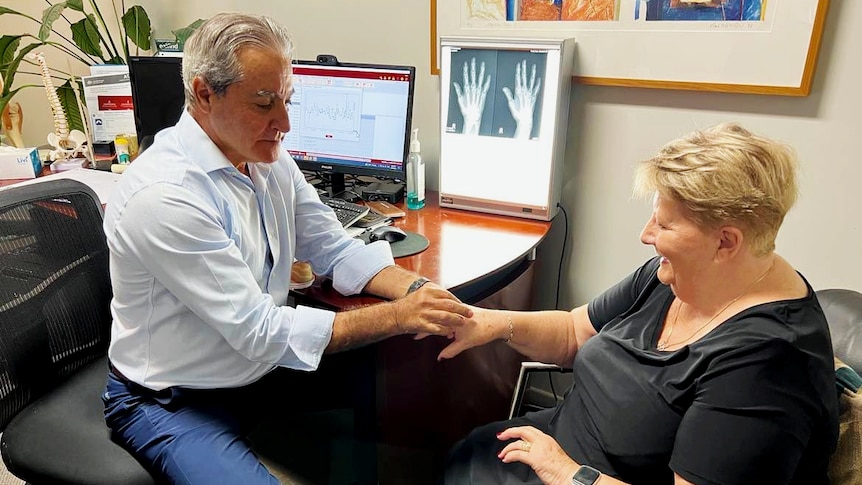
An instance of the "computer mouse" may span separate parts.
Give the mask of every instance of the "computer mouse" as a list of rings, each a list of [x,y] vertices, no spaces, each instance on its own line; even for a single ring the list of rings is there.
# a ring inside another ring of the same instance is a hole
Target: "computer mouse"
[[[369,237],[369,241],[372,242],[380,240],[385,240],[391,244],[405,239],[408,235],[402,230],[393,226],[384,225],[377,228],[373,229]]]

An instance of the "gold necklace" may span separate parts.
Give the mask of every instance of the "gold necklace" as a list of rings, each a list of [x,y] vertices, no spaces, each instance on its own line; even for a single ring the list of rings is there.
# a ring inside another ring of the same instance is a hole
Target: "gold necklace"
[[[766,277],[774,265],[774,260],[767,270],[742,292],[725,305],[704,324],[699,327],[685,339],[671,344],[669,342],[675,328],[681,309],[682,301],[680,301],[669,332],[663,341],[658,342],[656,347],[658,351],[663,351],[670,347],[686,343],[689,341],[710,324],[720,315],[733,304],[749,292]]]

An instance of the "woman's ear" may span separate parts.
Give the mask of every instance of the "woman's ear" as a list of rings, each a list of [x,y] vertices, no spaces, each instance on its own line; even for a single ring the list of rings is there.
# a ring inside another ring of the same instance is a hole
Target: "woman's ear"
[[[738,227],[727,225],[728,226],[723,226],[718,229],[719,243],[718,248],[716,253],[716,257],[722,260],[730,259],[742,250],[744,239],[744,234]]]

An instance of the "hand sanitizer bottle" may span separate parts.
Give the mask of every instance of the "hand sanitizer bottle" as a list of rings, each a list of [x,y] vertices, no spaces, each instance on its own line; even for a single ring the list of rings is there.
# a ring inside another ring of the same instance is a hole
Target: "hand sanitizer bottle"
[[[409,154],[407,160],[407,205],[408,209],[422,209],[425,205],[425,166],[420,153],[420,143],[418,137],[418,128],[414,128],[411,133],[411,137]]]

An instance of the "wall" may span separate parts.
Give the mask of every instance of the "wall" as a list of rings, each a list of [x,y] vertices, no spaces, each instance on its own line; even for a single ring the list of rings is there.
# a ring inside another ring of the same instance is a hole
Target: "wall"
[[[788,142],[796,148],[801,161],[801,194],[797,206],[790,212],[777,240],[777,250],[803,273],[814,288],[845,287],[862,290],[862,220],[858,210],[862,205],[862,194],[858,188],[862,175],[857,139],[862,124],[859,118],[862,101],[858,91],[859,68],[857,46],[862,45],[862,32],[851,24],[852,19],[862,18],[862,2],[832,0],[812,94],[805,98],[575,86],[570,118],[572,125],[568,142],[564,204],[570,210],[573,232],[564,264],[563,307],[582,303],[627,273],[635,265],[654,253],[638,243],[639,232],[650,211],[649,202],[630,200],[630,183],[635,162],[657,151],[664,142],[696,128],[734,119],[753,130]]]
[[[801,158],[801,198],[796,208],[790,213],[778,238],[778,251],[797,266],[815,288],[846,287],[862,290],[862,218],[858,213],[862,205],[862,165],[855,142],[862,125],[856,115],[862,108],[858,85],[861,73],[856,47],[862,44],[862,32],[850,23],[862,17],[862,1],[832,0],[812,95],[800,98],[602,87],[573,86],[563,202],[569,216],[568,238],[561,266],[560,255],[564,229],[563,218],[558,217],[547,240],[540,246],[539,283],[535,297],[541,307],[554,306],[558,267],[562,268],[560,308],[567,308],[587,301],[654,253],[639,242],[639,232],[650,211],[649,202],[630,199],[630,187],[634,163],[654,153],[664,142],[700,127],[734,119],[752,130],[793,143]],[[299,58],[312,58],[320,53],[334,54],[344,61],[410,64],[418,67],[414,126],[419,126],[430,188],[436,188],[439,116],[438,77],[429,75],[429,4],[420,0],[377,0],[370,2],[327,0],[304,1],[224,0],[139,0],[151,16],[157,35],[170,37],[170,31],[221,10],[238,10],[269,14],[288,26],[296,38]],[[40,117],[28,98],[21,97],[27,111],[25,137],[33,143],[50,130],[48,115]],[[40,11],[44,4],[30,0],[6,0],[10,7]],[[32,89],[34,102],[45,96],[38,90]],[[5,32],[8,20],[0,16],[0,31]]]

